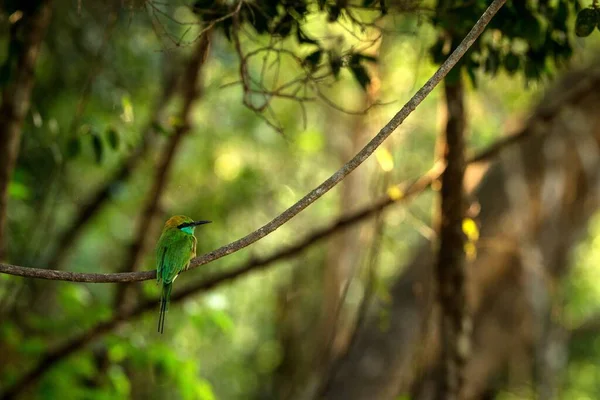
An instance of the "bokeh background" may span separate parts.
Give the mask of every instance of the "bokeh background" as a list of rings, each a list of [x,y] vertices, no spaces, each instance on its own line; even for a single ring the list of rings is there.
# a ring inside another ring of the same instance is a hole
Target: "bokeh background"
[[[15,265],[83,272],[126,272],[147,204],[156,194],[158,200],[139,257],[138,270],[154,270],[153,246],[166,219],[176,213],[214,222],[196,230],[199,255],[240,238],[268,222],[333,173],[365,144],[438,68],[431,51],[445,27],[430,23],[436,2],[424,2],[407,11],[392,12],[377,22],[378,29],[364,31],[346,22],[328,23],[328,13],[315,11],[303,26],[306,34],[322,39],[323,46],[346,50],[372,39],[365,51],[378,61],[364,63],[371,81],[366,90],[348,67],[319,87],[335,107],[320,99],[303,103],[273,97],[272,109],[259,114],[244,104],[239,59],[230,40],[217,28],[213,33],[208,57],[201,70],[201,92],[191,112],[191,127],[175,151],[164,188],[155,194],[152,189],[162,160],[177,127],[182,101],[178,86],[159,117],[155,113],[172,76],[181,77],[200,28],[197,16],[185,2],[99,2],[56,0],[37,62],[30,110],[26,115],[17,165],[9,187],[8,228],[5,260]],[[421,244],[435,242],[436,191],[426,191],[413,200],[327,237],[293,257],[171,304],[165,335],[156,333],[158,307],[102,333],[68,357],[55,360],[19,394],[30,399],[263,399],[314,398],[332,371],[331,363],[346,352],[358,324],[376,324],[383,333],[389,328],[389,305],[396,301],[389,290]],[[52,350],[141,300],[158,296],[159,289],[153,280],[133,285],[125,297],[117,297],[119,285],[60,282],[26,279],[0,274],[0,387],[8,388]],[[291,245],[339,217],[372,203],[395,184],[419,177],[434,164],[446,115],[443,91],[436,88],[369,160],[331,191],[278,230],[252,246],[182,275],[174,287],[181,288]],[[600,305],[600,219],[594,217],[582,239],[569,249],[569,270],[556,281],[557,305],[553,320],[570,333],[556,378],[560,399],[594,399],[600,397],[600,346],[593,321]],[[582,39],[572,34],[576,14],[566,16],[572,50],[568,63],[549,64],[540,77],[474,68],[476,87],[463,70],[469,155],[520,129],[547,87],[565,71],[588,63],[599,46],[599,32]],[[513,387],[507,383],[520,369],[510,368],[494,376],[494,398],[535,398],[535,384],[527,379]],[[18,5],[6,3],[1,11],[1,61],[10,59],[10,26]],[[274,36],[255,33],[247,26],[240,36],[244,52],[270,44]],[[100,188],[107,188],[100,207],[78,228],[72,222]],[[306,70],[283,56],[278,78],[284,83]],[[474,188],[486,168],[470,168],[465,186]],[[269,60],[257,57],[248,66],[251,75],[259,76]],[[311,52],[287,38],[281,46],[304,56]],[[114,176],[137,151],[141,153],[125,177]],[[527,1],[532,9],[545,2],[556,8],[563,2]],[[405,388],[389,398],[409,398]],[[191,42],[176,46],[173,38],[183,37]],[[74,235],[64,248],[65,231]],[[338,109],[369,111],[351,114]],[[275,79],[271,66],[266,81]],[[191,26],[176,21],[195,21]]]

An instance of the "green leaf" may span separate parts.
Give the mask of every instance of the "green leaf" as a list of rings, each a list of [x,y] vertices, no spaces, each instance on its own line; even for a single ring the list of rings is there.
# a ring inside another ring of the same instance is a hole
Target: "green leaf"
[[[586,37],[590,35],[598,24],[598,14],[596,10],[591,8],[587,8],[580,11],[577,15],[575,26],[575,34],[579,37]]]
[[[127,349],[124,344],[120,343],[116,343],[109,347],[108,355],[110,360],[115,363],[119,363],[127,357]]]
[[[342,65],[342,61],[340,57],[336,55],[332,52],[329,52],[329,62],[331,70],[333,74],[336,78],[338,78],[341,70]]]
[[[432,57],[432,61],[436,64],[440,64],[444,62],[446,58],[446,56],[443,51],[445,45],[445,41],[441,36],[431,48],[430,51],[429,51]]]
[[[258,348],[256,354],[256,362],[255,366],[259,372],[266,374],[271,372],[275,370],[280,364],[283,358],[283,351],[282,347],[280,343],[274,340],[270,340],[262,343]]]
[[[91,356],[82,356],[70,359],[70,362],[74,370],[78,376],[83,377],[91,377],[96,375],[97,371],[97,366]]]
[[[370,77],[366,69],[363,65],[359,64],[350,64],[349,67],[352,73],[356,80],[361,86],[365,91],[366,89],[370,83],[371,78]]]
[[[512,75],[519,69],[520,63],[520,59],[518,55],[512,52],[510,52],[505,56],[503,65],[504,65],[505,70],[511,75]]]
[[[216,398],[213,392],[212,387],[208,381],[204,380],[198,380],[194,386],[194,390],[197,397],[195,398],[202,400],[212,400],[216,399]]]
[[[228,41],[231,42],[232,40],[231,36],[231,32],[233,25],[233,23],[232,18],[228,18],[222,22],[222,29]],[[263,32],[258,31],[258,27],[257,29],[255,24],[254,26],[260,34],[261,33],[265,33]]]
[[[70,159],[74,158],[78,156],[81,150],[81,145],[80,141],[78,137],[73,137],[68,141],[66,149],[66,154],[69,159]]]
[[[543,31],[542,26],[537,18],[533,15],[529,15],[527,19],[523,19],[523,33],[526,40],[527,40],[531,47],[536,48],[541,48],[544,44],[545,39]]]
[[[539,80],[541,74],[540,69],[540,68],[536,63],[536,62],[530,59],[527,59],[525,66],[524,72],[527,79],[527,80],[534,81]]]
[[[559,30],[566,31],[567,29],[566,23],[569,15],[569,9],[567,3],[567,1],[561,0],[558,4],[555,11],[553,16],[552,23],[553,28]],[[577,9],[578,2],[575,2],[575,8]],[[580,10],[575,10],[578,11]]]
[[[311,53],[307,56],[306,56],[304,60],[304,64],[307,65],[313,70],[317,67],[321,60],[322,56],[322,50],[320,49]]]
[[[216,310],[211,313],[211,317],[212,321],[220,331],[224,334],[231,334],[235,326],[233,321],[229,315],[225,312]]]
[[[19,350],[21,353],[35,356],[43,352],[47,347],[46,342],[40,338],[36,337],[32,337],[27,339],[20,344]]]
[[[328,19],[329,22],[333,22],[337,21],[337,20],[341,14],[341,8],[336,5],[331,5],[327,7]]]
[[[474,88],[476,89],[478,88],[478,84],[477,79],[475,72],[475,68],[474,68],[470,66],[466,66],[466,71],[469,78]]]
[[[299,134],[296,141],[298,148],[302,151],[308,153],[316,153],[322,150],[324,146],[324,139],[322,135],[318,131],[312,130],[308,130]]]
[[[296,36],[299,43],[302,44],[311,44],[318,45],[317,41],[309,37],[298,27],[296,32]]]
[[[273,30],[273,35],[284,37],[288,37],[291,32],[293,25],[295,21],[291,14],[286,14],[276,25]]]
[[[170,132],[161,124],[160,123],[155,121],[155,122],[152,123],[152,127],[156,133],[158,133],[164,136],[170,136]]]
[[[97,164],[101,164],[103,160],[104,153],[104,149],[103,144],[101,138],[98,134],[94,133],[92,135],[92,145]]]
[[[120,136],[118,132],[115,128],[111,127],[106,131],[106,135],[108,142],[112,149],[117,150],[119,146],[120,142]]]
[[[487,58],[485,59],[484,70],[492,76],[496,75],[497,72],[501,64],[501,60],[499,51],[495,49],[490,49]]]
[[[16,347],[22,343],[24,338],[21,332],[13,322],[7,321],[3,321],[3,324],[0,325],[0,337],[5,344],[9,347]]]
[[[120,365],[110,365],[107,375],[112,385],[121,398],[125,398],[129,397],[131,390],[129,379],[127,375],[123,369]]]
[[[299,1],[290,2],[289,9],[291,13],[295,14],[294,17],[298,20],[302,19],[308,11],[308,7],[305,1],[303,0],[297,0]]]
[[[134,120],[134,114],[133,107],[130,96],[129,95],[125,95],[121,97],[121,101],[123,110],[123,112],[121,115],[121,119],[126,123],[132,123]]]
[[[20,200],[25,200],[31,197],[31,193],[30,188],[23,183],[13,180],[11,180],[8,187],[8,193],[9,197]]]
[[[92,132],[92,127],[88,124],[82,124],[78,129],[78,134],[80,137],[88,134]]]

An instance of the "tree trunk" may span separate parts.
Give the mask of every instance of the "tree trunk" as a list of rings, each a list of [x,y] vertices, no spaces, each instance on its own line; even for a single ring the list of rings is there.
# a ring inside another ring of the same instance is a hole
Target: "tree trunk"
[[[470,329],[471,321],[466,309],[464,251],[465,239],[462,230],[462,224],[465,213],[465,204],[463,192],[463,186],[465,166],[465,144],[464,133],[465,129],[464,90],[460,74],[455,81],[445,80],[444,87],[448,118],[445,131],[444,157],[446,168],[442,176],[439,239],[440,244],[436,266],[437,298],[441,312],[442,361],[441,366],[441,379],[437,392],[437,399],[458,399],[458,395],[463,384],[463,369],[470,346]]]

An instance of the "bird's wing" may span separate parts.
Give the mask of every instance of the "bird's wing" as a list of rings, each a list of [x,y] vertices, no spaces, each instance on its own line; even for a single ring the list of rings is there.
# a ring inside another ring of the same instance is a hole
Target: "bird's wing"
[[[167,250],[167,246],[162,244],[160,242],[156,250],[157,270],[157,282],[161,282],[162,280],[162,276],[164,269]]]
[[[197,257],[196,256],[197,238],[196,240],[195,236],[192,236],[193,241],[191,242],[193,243],[191,255],[190,260],[195,257]],[[185,267],[186,270],[189,266],[189,261],[188,263]]]
[[[172,242],[166,248],[164,260],[161,277],[163,282],[171,283],[181,271],[186,268],[192,256],[192,252],[194,245],[195,237],[188,235],[182,236],[182,238]]]

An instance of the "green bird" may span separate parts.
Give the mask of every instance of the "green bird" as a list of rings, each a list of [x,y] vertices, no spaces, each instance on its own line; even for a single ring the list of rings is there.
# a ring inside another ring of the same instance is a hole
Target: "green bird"
[[[157,283],[162,284],[162,290],[160,302],[160,311],[158,323],[158,332],[163,333],[164,331],[165,315],[168,308],[173,282],[181,272],[188,268],[191,259],[195,257],[197,240],[194,235],[194,230],[196,226],[212,222],[203,220],[199,221],[195,221],[188,217],[179,215],[172,217],[166,221],[156,248],[157,270]]]

